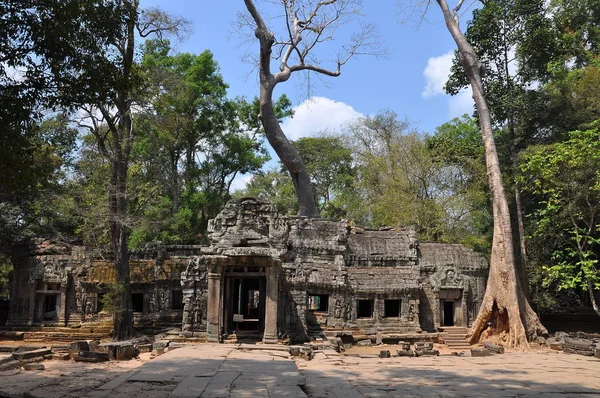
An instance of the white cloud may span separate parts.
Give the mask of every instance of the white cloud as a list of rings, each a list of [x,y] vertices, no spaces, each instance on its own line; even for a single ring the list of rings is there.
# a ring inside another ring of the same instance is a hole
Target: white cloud
[[[447,95],[444,91],[444,87],[449,77],[454,55],[454,50],[437,57],[430,57],[424,70],[423,74],[426,79],[426,84],[422,94],[422,98],[428,98],[439,95],[448,97],[448,116],[451,118],[459,117],[465,114],[473,114],[474,102],[472,98],[472,90],[469,88],[461,90],[457,95],[451,96]]]
[[[421,95],[426,98],[441,94],[445,94],[443,88],[447,81],[449,76],[453,58],[455,52],[451,51],[441,56],[429,58],[423,74],[426,79],[426,85]]]
[[[472,97],[472,91],[470,87],[469,88],[461,90],[457,95],[450,97],[448,101],[449,111],[449,117],[452,118],[459,117],[466,113],[466,114],[471,115],[474,109],[474,101]]]
[[[311,136],[320,132],[339,133],[345,124],[354,120],[363,115],[352,107],[342,102],[332,100],[325,97],[312,97],[294,108],[294,116],[283,121],[281,125],[283,131],[290,140],[295,140],[301,137]]]

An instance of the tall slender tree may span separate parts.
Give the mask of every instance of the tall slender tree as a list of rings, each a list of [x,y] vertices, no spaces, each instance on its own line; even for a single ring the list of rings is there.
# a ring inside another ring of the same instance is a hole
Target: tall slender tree
[[[119,304],[114,314],[114,340],[124,340],[133,336],[133,314],[131,298],[129,256],[127,241],[127,235],[129,227],[127,208],[127,181],[129,162],[135,134],[132,109],[140,97],[140,90],[145,86],[136,63],[136,43],[139,37],[144,38],[152,35],[177,34],[185,24],[185,20],[172,18],[158,9],[141,10],[139,0],[119,0],[114,3],[122,9],[121,35],[117,40],[108,42],[105,51],[107,68],[104,72],[115,76],[115,85],[99,92],[97,97],[83,108],[87,115],[81,126],[85,126],[96,139],[100,153],[108,159],[110,165],[108,211],[110,235],[116,278],[116,291]]]
[[[447,28],[457,45],[460,61],[469,81],[477,109],[485,153],[486,165],[491,194],[494,224],[490,268],[486,291],[477,317],[470,331],[470,342],[476,342],[480,340],[484,331],[486,335],[504,335],[508,347],[529,349],[528,341],[540,334],[547,334],[537,315],[528,303],[517,275],[512,227],[508,205],[503,185],[499,162],[492,127],[492,122],[482,78],[485,71],[474,48],[465,37],[460,29],[459,12],[465,0],[460,0],[454,8],[450,9],[446,0],[436,0],[442,12]]]
[[[273,91],[278,84],[286,81],[296,72],[313,72],[323,75],[335,77],[340,75],[342,66],[353,56],[366,53],[376,54],[380,53],[377,43],[374,26],[365,24],[358,33],[351,36],[350,41],[338,58],[335,69],[327,69],[315,60],[314,52],[323,42],[332,41],[336,32],[342,27],[360,17],[361,0],[330,0],[324,1],[282,0],[281,5],[284,16],[284,39],[277,39],[253,0],[243,0],[246,8],[251,17],[254,33],[260,44],[260,49],[258,61],[259,67],[260,97],[260,118],[269,142],[290,174],[294,184],[299,205],[298,214],[311,217],[319,217],[319,211],[313,193],[312,182],[301,157],[282,130],[272,103]],[[273,59],[280,60],[279,71],[273,74],[271,67]]]

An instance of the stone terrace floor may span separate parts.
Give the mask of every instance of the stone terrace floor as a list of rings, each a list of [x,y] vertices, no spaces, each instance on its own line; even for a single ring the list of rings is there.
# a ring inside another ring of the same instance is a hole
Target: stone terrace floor
[[[142,397],[146,398],[171,397],[327,397],[331,398],[392,397],[600,397],[600,359],[551,351],[514,352],[482,358],[449,356],[410,358],[405,357],[386,359],[340,356],[333,352],[318,352],[312,361],[290,359],[282,346],[256,346],[259,350],[240,350],[238,345],[201,344],[179,348],[151,360],[144,353],[141,360],[95,364],[76,363],[56,360],[44,362],[46,371],[12,371],[0,373],[0,397]]]

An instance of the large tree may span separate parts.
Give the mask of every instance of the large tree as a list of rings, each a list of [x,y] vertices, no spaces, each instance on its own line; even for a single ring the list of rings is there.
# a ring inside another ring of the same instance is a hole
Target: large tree
[[[325,42],[332,41],[338,30],[359,17],[361,1],[357,0],[329,0],[325,1],[281,0],[280,10],[283,14],[284,23],[283,36],[277,38],[253,0],[243,0],[251,17],[254,33],[260,44],[260,50],[258,59],[260,90],[260,117],[267,139],[291,175],[298,199],[298,215],[313,217],[319,216],[319,212],[314,196],[310,177],[298,152],[286,137],[278,121],[273,104],[273,91],[278,84],[286,81],[296,72],[313,72],[328,76],[339,76],[343,65],[352,57],[361,53],[377,51],[374,39],[374,26],[365,24],[359,32],[350,36],[350,42],[339,55],[334,69],[328,69],[320,64],[314,54],[317,48]],[[278,72],[272,73],[271,64],[274,59],[281,61]]]
[[[501,336],[507,346],[517,348],[529,348],[528,340],[535,338],[539,334],[547,334],[546,330],[527,301],[517,274],[512,226],[506,195],[504,190],[496,146],[493,133],[491,116],[483,83],[484,69],[475,50],[462,33],[459,21],[459,12],[465,0],[460,0],[454,8],[450,9],[446,0],[436,0],[443,14],[447,28],[457,45],[460,61],[471,86],[478,114],[485,153],[486,165],[491,196],[494,225],[489,275],[485,294],[477,317],[470,331],[470,342],[476,342],[480,340],[484,331],[487,336]]]
[[[568,140],[548,145],[533,146],[526,151],[521,167],[523,186],[534,196],[535,208],[531,215],[533,226],[532,238],[537,245],[548,248],[543,268],[546,275],[546,283],[556,283],[559,289],[586,290],[593,308],[600,316],[600,309],[595,296],[600,287],[600,232],[599,228],[600,210],[600,173],[598,169],[600,162],[600,133],[598,127],[590,130],[570,132]]]
[[[179,19],[174,19],[158,9],[140,10],[139,0],[119,0],[114,3],[121,11],[120,37],[116,40],[106,42],[104,50],[106,67],[101,71],[103,75],[112,76],[114,84],[98,92],[96,98],[91,98],[88,105],[83,108],[87,115],[80,125],[88,128],[89,132],[96,138],[98,150],[110,163],[108,209],[110,235],[116,278],[117,292],[119,304],[114,314],[114,340],[123,340],[133,336],[133,315],[131,299],[129,256],[127,241],[129,225],[127,207],[128,196],[127,185],[128,169],[135,133],[132,110],[134,105],[139,102],[144,83],[136,61],[136,43],[139,37],[143,38],[152,35],[177,34],[186,21]]]

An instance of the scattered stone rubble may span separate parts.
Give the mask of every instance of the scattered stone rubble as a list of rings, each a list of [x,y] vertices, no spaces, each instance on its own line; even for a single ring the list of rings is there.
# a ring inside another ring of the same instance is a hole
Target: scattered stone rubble
[[[97,341],[77,341],[64,345],[40,346],[0,346],[0,372],[21,368],[25,370],[44,370],[44,365],[40,363],[46,360],[70,360],[78,362],[89,362],[93,363],[114,360],[121,361],[130,360],[136,357],[142,352],[152,352],[153,357],[163,354],[168,350],[178,348],[177,344],[173,344],[168,341],[158,341],[151,344],[135,341],[113,342],[101,343]]]
[[[571,354],[577,354],[587,356],[594,356],[600,359],[600,335],[596,334],[589,334],[581,332],[573,333],[557,332],[554,337],[546,340],[546,345],[551,349]]]

